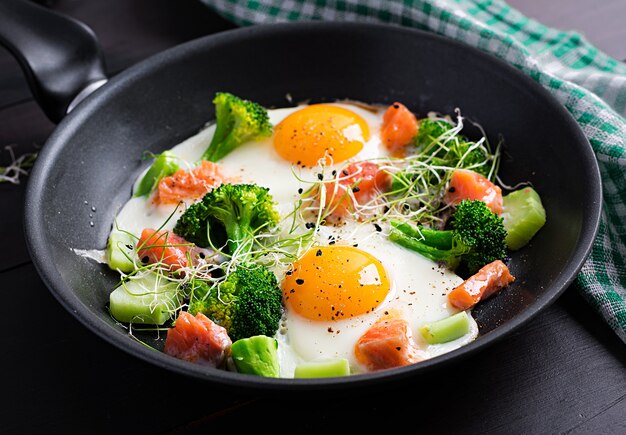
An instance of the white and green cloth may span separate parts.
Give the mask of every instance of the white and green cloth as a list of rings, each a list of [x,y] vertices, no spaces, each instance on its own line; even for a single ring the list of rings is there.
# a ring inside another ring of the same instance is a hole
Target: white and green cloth
[[[221,15],[239,25],[311,20],[381,22],[427,30],[469,44],[492,54],[514,66],[548,89],[567,109],[579,124],[593,147],[600,167],[603,181],[603,208],[599,231],[590,256],[574,282],[585,298],[601,315],[622,340],[626,343],[626,119],[626,65],[601,52],[576,32],[565,32],[547,27],[527,17],[500,0],[285,0],[201,0]]]

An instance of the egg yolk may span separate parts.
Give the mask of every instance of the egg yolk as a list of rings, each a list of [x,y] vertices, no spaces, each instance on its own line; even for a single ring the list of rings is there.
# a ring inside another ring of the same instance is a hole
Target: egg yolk
[[[325,246],[310,249],[292,265],[283,282],[282,289],[287,308],[308,319],[320,321],[336,321],[369,313],[382,303],[390,289],[390,283],[382,264],[371,254],[351,246]]]
[[[317,165],[320,159],[325,158],[325,164],[338,163],[354,156],[363,148],[363,144],[369,139],[369,129],[365,120],[351,110],[342,107],[324,104],[317,104],[308,106],[289,115],[275,127],[274,146],[279,155],[286,160],[298,165],[311,167]]]

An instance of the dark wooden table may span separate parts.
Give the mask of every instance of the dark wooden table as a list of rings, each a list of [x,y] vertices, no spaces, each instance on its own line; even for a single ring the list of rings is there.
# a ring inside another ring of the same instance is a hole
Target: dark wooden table
[[[0,375],[0,432],[12,434],[35,433],[113,433],[117,434],[204,433],[236,429],[250,423],[270,431],[322,430],[340,434],[355,429],[381,427],[393,432],[408,426],[412,433],[547,433],[626,434],[626,347],[572,287],[558,301],[517,332],[447,370],[382,390],[276,395],[209,385],[166,371],[139,360],[97,338],[57,303],[35,272],[23,238],[22,209],[26,177],[20,185],[1,184],[0,236],[4,243],[0,253],[0,294],[4,319],[0,339],[3,346]],[[100,38],[111,75],[152,54],[185,41],[233,27],[196,1],[138,0],[93,1],[63,0],[42,3],[86,22]],[[511,5],[553,26],[580,31],[603,50],[623,60],[626,56],[626,1],[563,0],[548,2],[536,0],[510,0]],[[54,128],[33,101],[17,63],[0,48],[0,165],[9,161],[4,145],[12,145],[17,155],[40,148]]]

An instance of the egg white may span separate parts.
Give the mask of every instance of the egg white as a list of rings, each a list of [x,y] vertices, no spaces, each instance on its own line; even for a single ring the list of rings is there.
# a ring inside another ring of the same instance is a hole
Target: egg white
[[[365,370],[354,357],[354,346],[360,336],[386,312],[394,312],[408,321],[424,357],[429,358],[457,348],[475,339],[478,333],[477,324],[471,319],[470,333],[454,341],[438,345],[428,345],[421,337],[418,328],[425,323],[445,318],[458,311],[449,306],[446,295],[463,280],[452,272],[419,255],[389,241],[386,236],[387,227],[381,223],[382,232],[375,231],[374,225],[348,222],[341,226],[320,227],[315,243],[326,244],[331,236],[343,243],[354,245],[376,257],[383,265],[391,282],[391,289],[385,301],[368,314],[341,321],[311,321],[287,310],[281,327],[276,336],[279,342],[279,354],[282,377],[292,377],[296,365],[301,362],[340,357],[349,359],[352,371],[358,373]],[[272,138],[241,145],[219,162],[226,176],[244,183],[256,183],[269,189],[283,217],[292,212],[301,192],[307,190],[317,179],[320,168],[305,168],[294,165],[280,157],[272,145]],[[129,200],[117,215],[116,228],[139,235],[146,227],[172,229],[185,208],[168,205],[154,205],[149,198],[140,197]],[[386,157],[387,153],[380,138],[383,110],[368,110],[361,106],[348,103],[338,105],[352,110],[366,121],[370,130],[370,138],[359,153],[349,161],[356,161]],[[212,124],[173,148],[172,153],[179,158],[183,168],[197,161],[210,143],[215,128]],[[304,106],[269,110],[270,123],[276,125],[290,114]],[[278,267],[274,271],[282,279],[285,269]]]

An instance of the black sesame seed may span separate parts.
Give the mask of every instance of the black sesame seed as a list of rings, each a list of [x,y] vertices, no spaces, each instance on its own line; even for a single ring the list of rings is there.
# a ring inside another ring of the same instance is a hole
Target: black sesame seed
[[[304,279],[296,279],[296,283],[299,285],[305,284],[303,283],[305,282]]]

